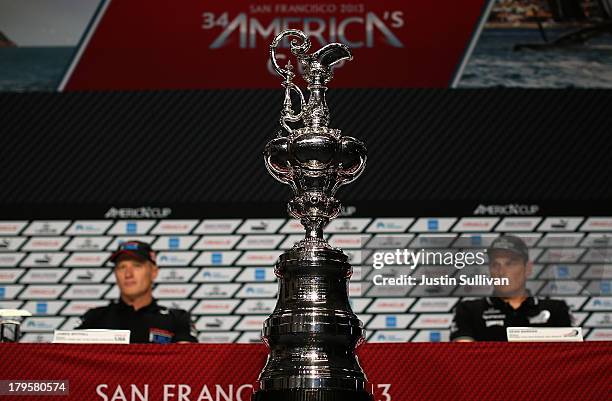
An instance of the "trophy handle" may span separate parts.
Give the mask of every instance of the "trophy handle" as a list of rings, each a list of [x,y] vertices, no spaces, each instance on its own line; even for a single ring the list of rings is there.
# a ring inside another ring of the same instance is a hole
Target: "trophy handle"
[[[344,136],[340,142],[340,149],[339,153],[340,167],[338,170],[338,178],[331,192],[333,194],[342,186],[351,183],[360,176],[365,168],[367,159],[367,151],[364,143],[357,139],[349,136]]]
[[[305,54],[310,49],[311,43],[309,37],[303,32],[299,30],[291,29],[282,32],[276,36],[270,45],[270,57],[273,68],[279,75],[286,79],[291,78],[291,79],[296,75],[289,69],[285,69],[279,66],[276,57],[276,50],[280,43],[285,37],[292,36],[299,38],[302,42],[301,43],[295,38],[291,40],[290,45],[291,52],[296,56],[299,57]]]
[[[293,134],[293,129],[286,122],[297,122],[302,119],[303,114],[303,110],[306,102],[303,94],[299,87],[290,81],[290,79],[286,79],[283,85],[285,87],[285,91],[284,108],[280,118],[280,124],[289,134]],[[291,96],[291,90],[295,91],[299,95],[300,99],[300,112],[296,114],[292,107]],[[280,132],[278,136],[282,136]]]
[[[276,50],[282,40],[286,37],[293,36],[301,39],[301,43],[298,39],[292,39],[290,43],[291,52],[299,58],[305,54],[310,49],[311,43],[309,37],[301,31],[297,30],[287,30],[276,36],[270,46],[270,57],[273,68],[278,74],[284,78],[283,87],[285,87],[285,91],[284,108],[280,118],[280,124],[289,134],[293,134],[293,129],[286,123],[291,122],[297,122],[302,119],[303,114],[302,111],[306,103],[303,93],[299,87],[292,82],[295,75],[293,71],[293,66],[289,60],[285,68],[280,67],[276,58]],[[295,113],[292,107],[291,96],[291,91],[295,92],[299,95],[300,101],[300,109],[299,113]],[[283,135],[279,131],[279,136]]]

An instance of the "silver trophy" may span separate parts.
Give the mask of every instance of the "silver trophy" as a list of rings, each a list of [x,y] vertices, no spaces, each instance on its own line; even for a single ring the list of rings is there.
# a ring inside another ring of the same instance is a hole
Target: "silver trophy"
[[[277,137],[267,144],[264,153],[266,167],[274,178],[292,187],[294,194],[288,205],[288,212],[293,217],[300,220],[306,231],[305,238],[279,257],[275,267],[275,273],[279,279],[279,296],[274,312],[264,323],[262,336],[270,351],[266,364],[258,379],[258,389],[253,396],[253,401],[310,401],[357,400],[371,401],[372,397],[366,388],[367,380],[355,354],[355,350],[364,340],[363,324],[352,311],[348,297],[348,281],[352,273],[348,258],[340,249],[332,248],[323,237],[323,228],[340,213],[340,203],[334,196],[338,188],[355,180],[363,172],[366,161],[366,149],[363,143],[352,137],[342,136],[340,130],[329,128],[329,111],[325,98],[328,83],[333,77],[332,67],[343,61],[352,59],[351,51],[347,46],[337,43],[330,44],[313,53],[308,54],[311,44],[308,36],[298,30],[286,30],[279,34],[270,45],[271,62],[276,72],[284,78],[285,98],[280,120],[281,128]],[[291,53],[296,57],[309,90],[307,103],[301,90],[293,82],[295,75],[290,61],[284,69],[277,64],[276,51],[285,38],[291,38],[289,45]],[[293,111],[292,92],[301,105],[299,112]],[[303,126],[299,128],[291,127],[301,121]]]

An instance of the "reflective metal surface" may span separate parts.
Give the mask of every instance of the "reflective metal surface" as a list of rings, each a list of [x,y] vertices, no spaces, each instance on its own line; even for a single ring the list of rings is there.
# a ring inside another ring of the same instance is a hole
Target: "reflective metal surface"
[[[341,250],[331,247],[324,238],[323,229],[340,211],[340,202],[334,197],[338,188],[356,179],[363,171],[366,161],[366,149],[363,143],[352,137],[342,136],[340,130],[329,128],[330,114],[325,98],[328,84],[333,76],[333,66],[353,58],[349,48],[342,44],[332,43],[309,55],[310,41],[302,31],[288,30],[278,35],[271,44],[270,53],[271,61],[277,73],[284,78],[285,97],[280,119],[281,129],[276,137],[267,144],[264,153],[265,164],[270,174],[283,183],[290,185],[294,194],[288,205],[288,213],[302,222],[306,232],[305,238],[280,257],[276,265],[275,272],[279,279],[279,297],[274,311],[264,324],[262,337],[271,350],[266,365],[259,378],[259,391],[255,393],[253,400],[370,400],[371,396],[366,390],[366,379],[354,351],[364,338],[363,326],[351,309],[348,297],[348,280],[353,272],[347,257]],[[289,49],[296,58],[309,92],[307,102],[301,89],[292,82],[295,77],[294,68],[290,62],[283,68],[277,64],[276,51],[286,38],[290,38]],[[296,112],[293,107],[294,100],[301,108]]]
[[[21,335],[20,328],[20,321],[12,319],[8,319],[0,317],[0,343],[7,342],[19,342],[20,336]]]

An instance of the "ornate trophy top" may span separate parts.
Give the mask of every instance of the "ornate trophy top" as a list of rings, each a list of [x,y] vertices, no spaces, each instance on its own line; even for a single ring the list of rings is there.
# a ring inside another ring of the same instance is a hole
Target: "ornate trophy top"
[[[306,238],[295,246],[300,247],[317,245],[327,247],[326,242],[323,238],[323,227],[340,213],[340,202],[334,197],[338,188],[355,180],[364,171],[366,160],[366,148],[362,142],[352,137],[342,136],[340,130],[328,128],[330,118],[325,96],[328,84],[333,76],[333,66],[344,60],[353,60],[349,47],[339,43],[331,43],[312,53],[308,54],[311,44],[309,37],[300,30],[286,30],[277,35],[270,46],[271,62],[275,70],[284,80],[282,85],[285,89],[284,107],[281,112],[280,123],[282,128],[275,139],[271,140],[265,147],[264,158],[266,166],[271,175],[280,181],[291,186],[295,195],[288,204],[288,211],[291,216],[300,220],[306,230]],[[308,85],[309,96],[306,103],[302,90],[292,82],[295,75],[290,60],[283,69],[277,63],[276,54],[277,48],[285,37],[294,37],[290,42],[290,51],[297,59],[303,71],[302,76]],[[293,109],[291,95],[292,90],[300,97],[300,111],[296,113]],[[295,125],[301,121],[304,125],[299,128],[292,128],[289,123]]]

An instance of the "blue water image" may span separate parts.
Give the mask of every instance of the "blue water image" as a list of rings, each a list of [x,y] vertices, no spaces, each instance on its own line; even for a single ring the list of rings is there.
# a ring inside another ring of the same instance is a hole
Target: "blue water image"
[[[484,29],[472,56],[469,60],[459,83],[459,87],[498,87],[563,88],[569,87],[588,88],[612,88],[612,35],[607,35],[596,38],[585,44],[559,49],[513,51],[515,44],[536,43],[545,43],[537,29],[511,29]],[[553,40],[568,30],[546,30],[549,40]]]
[[[75,52],[75,47],[17,47],[15,48],[0,48],[0,91],[22,92],[39,91],[55,91],[69,65]]]

